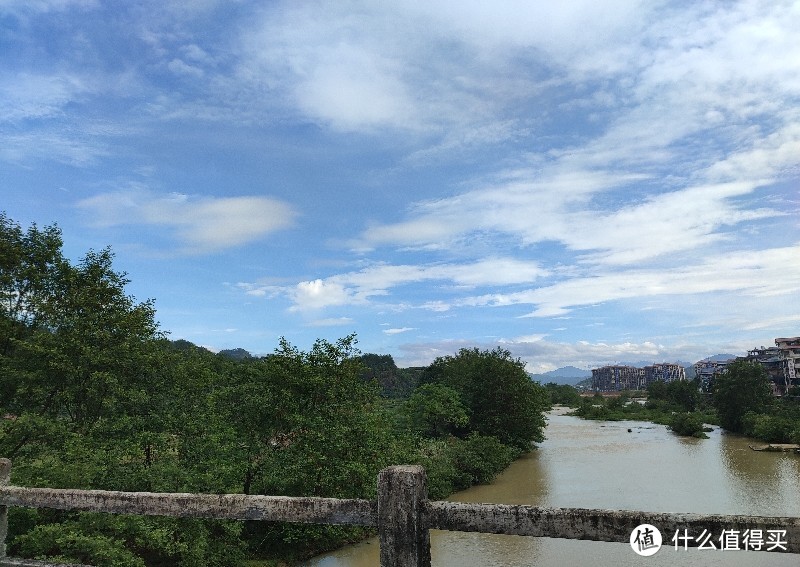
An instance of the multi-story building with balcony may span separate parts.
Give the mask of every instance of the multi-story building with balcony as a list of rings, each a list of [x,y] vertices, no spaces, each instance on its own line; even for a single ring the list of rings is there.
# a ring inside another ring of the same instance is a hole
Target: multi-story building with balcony
[[[780,353],[781,363],[787,392],[793,388],[800,388],[800,337],[792,337],[788,338],[775,338],[776,347]],[[797,393],[797,390],[792,391]]]
[[[788,388],[784,373],[784,362],[781,355],[781,350],[776,347],[766,347],[762,346],[759,348],[754,348],[748,351],[747,355],[743,357],[736,357],[737,361],[757,362],[763,367],[769,378],[773,396],[784,396]]]
[[[606,391],[639,390],[646,389],[649,384],[658,380],[669,382],[676,380],[686,380],[685,369],[677,364],[661,363],[647,366],[640,368],[622,365],[613,365],[592,369],[592,387],[594,391],[602,392]]]
[[[660,380],[666,383],[681,380],[686,380],[686,376],[684,367],[678,364],[668,363],[662,363],[644,366],[644,379],[641,387],[644,389],[653,382]]]
[[[644,369],[627,366],[617,365],[611,365],[592,370],[592,387],[594,391],[610,391],[633,390],[640,389],[644,378]]]
[[[706,393],[710,393],[712,389],[715,378],[726,371],[727,366],[732,360],[719,361],[709,360],[703,360],[694,364],[695,374],[700,383],[701,390]]]

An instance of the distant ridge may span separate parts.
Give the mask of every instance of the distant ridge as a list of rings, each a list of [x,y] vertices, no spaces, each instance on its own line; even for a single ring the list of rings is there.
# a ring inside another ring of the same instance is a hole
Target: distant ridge
[[[568,366],[544,373],[530,375],[532,380],[537,381],[543,384],[550,383],[574,385],[582,381],[591,376],[591,371],[585,369],[581,369],[573,366]]]
[[[735,359],[738,355],[728,354],[719,354],[702,359],[702,361],[723,362],[731,359]]]

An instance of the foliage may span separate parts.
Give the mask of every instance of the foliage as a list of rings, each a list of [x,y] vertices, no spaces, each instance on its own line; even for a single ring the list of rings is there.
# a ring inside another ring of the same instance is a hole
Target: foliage
[[[689,412],[695,411],[699,405],[701,397],[699,381],[695,380],[674,380],[668,383],[658,380],[649,384],[647,388],[647,395],[649,407],[671,407],[680,411]]]
[[[0,455],[12,458],[15,485],[136,491],[271,494],[373,499],[378,470],[393,463],[422,463],[428,471],[431,498],[442,498],[475,482],[487,482],[541,436],[549,398],[542,387],[530,381],[522,365],[506,351],[467,351],[437,360],[429,369],[398,369],[389,355],[360,355],[354,334],[332,343],[319,339],[307,353],[282,340],[273,354],[256,359],[240,348],[216,355],[185,340],[168,341],[158,329],[153,301],[138,302],[126,294],[127,276],[115,270],[111,250],[90,251],[75,265],[63,257],[61,233],[56,226],[24,229],[0,213]],[[12,508],[8,546],[12,553],[57,561],[119,566],[234,566],[250,557],[296,560],[365,536],[363,528],[123,516]],[[417,388],[422,376],[435,377]]]
[[[701,438],[705,438],[709,437],[704,432],[704,426],[702,420],[694,413],[687,412],[683,413],[675,413],[668,424],[669,428],[677,434],[683,436],[691,436]]]
[[[727,430],[745,434],[772,443],[800,443],[800,402],[789,396],[776,400],[771,396],[768,380],[760,365],[746,362],[738,362],[728,367],[734,372],[721,374],[715,382],[715,396],[710,402],[707,395],[700,394],[697,380],[666,383],[658,381],[648,386],[648,399],[645,405],[634,403],[621,403],[613,398],[608,399],[598,394],[591,398],[583,398],[573,414],[587,419],[610,420],[644,420],[667,425],[677,434],[705,437],[704,423],[723,425],[723,411],[728,424]]]
[[[561,405],[569,407],[576,408],[580,405],[582,399],[577,389],[570,385],[561,385],[553,383],[548,383],[544,385],[544,387],[550,397],[550,403],[556,405]]]
[[[729,365],[724,373],[717,377],[714,387],[713,396],[713,403],[717,410],[722,427],[730,431],[740,433],[744,431],[743,417],[747,412],[762,413],[772,404],[772,399],[768,376],[761,364],[745,361],[738,361]]]
[[[428,497],[434,500],[446,498],[454,491],[464,489],[474,484],[482,484],[491,482],[497,474],[508,466],[519,454],[519,450],[503,444],[495,437],[488,437],[473,433],[465,439],[450,437],[446,439],[419,439],[418,444],[409,462],[422,465],[426,471],[428,479]]]
[[[666,399],[649,399],[645,405],[632,401],[621,403],[613,397],[605,398],[600,395],[596,395],[592,398],[583,398],[580,405],[572,414],[588,419],[606,420],[610,421],[633,420],[649,421],[669,426],[676,425],[675,433],[689,427],[676,421],[686,419],[693,427],[695,421],[699,423],[698,429],[702,432],[702,424],[714,424],[719,422],[715,413],[704,406],[700,403],[694,412],[683,411],[678,405]],[[692,418],[678,418],[679,415],[688,415]],[[667,390],[662,390],[666,395]]]
[[[454,487],[458,489],[463,489],[475,484],[486,484],[492,481],[498,472],[504,469],[519,455],[519,451],[500,442],[496,437],[484,436],[474,432],[465,439],[457,440],[450,444],[450,457],[457,472]]]
[[[438,357],[427,370],[426,381],[445,385],[457,391],[470,416],[466,432],[477,431],[480,435],[497,437],[501,443],[523,450],[530,450],[532,442],[541,442],[544,438],[543,431],[546,424],[543,411],[549,407],[549,398],[543,387],[533,382],[525,371],[523,362],[512,357],[509,351],[498,348],[491,351],[475,349],[461,349],[456,356]]]
[[[441,384],[424,384],[415,390],[402,409],[403,420],[407,430],[425,437],[438,438],[454,434],[460,429],[466,426],[469,421],[469,415],[461,400],[458,392],[452,388]]]
[[[391,355],[380,355],[371,353],[361,355],[360,359],[364,367],[362,374],[364,380],[376,383],[383,397],[395,399],[407,399],[419,382],[423,369],[417,368],[405,368],[401,369],[397,367]]]
[[[769,443],[800,443],[800,404],[795,400],[785,398],[775,401],[770,407],[768,413],[757,413],[753,411],[746,412],[742,418],[743,433],[760,439]]]

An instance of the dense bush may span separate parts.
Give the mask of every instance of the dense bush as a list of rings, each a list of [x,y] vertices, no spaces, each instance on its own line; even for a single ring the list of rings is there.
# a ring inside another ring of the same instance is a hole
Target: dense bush
[[[550,403],[554,405],[561,405],[576,408],[580,405],[582,399],[577,389],[570,385],[563,384],[547,383],[544,387],[550,398]]]
[[[525,370],[525,365],[520,359],[514,359],[509,351],[498,348],[492,351],[475,349],[461,349],[456,356],[439,357],[429,367],[424,377],[424,382],[444,385],[457,391],[469,415],[469,421],[459,434],[463,437],[474,431],[482,435],[496,437],[504,444],[526,451],[532,449],[532,442],[543,441],[546,422],[543,412],[550,407],[549,397],[542,386],[532,381]]]
[[[0,417],[0,456],[13,459],[13,483],[26,486],[142,491],[264,494],[345,498],[375,498],[377,472],[390,464],[423,464],[429,473],[431,497],[440,498],[476,482],[487,482],[519,453],[542,439],[548,397],[507,351],[463,350],[454,356],[437,359],[429,368],[401,371],[388,356],[360,354],[353,334],[332,343],[320,339],[307,353],[282,340],[273,355],[257,359],[238,348],[217,356],[186,341],[168,342],[157,326],[153,300],[138,302],[124,292],[129,280],[114,268],[112,251],[90,252],[76,265],[63,256],[60,229],[53,227],[24,229],[0,213]],[[16,555],[102,566],[237,566],[247,557],[295,560],[364,536],[362,528],[255,522],[220,522],[13,509],[8,551]],[[414,390],[423,375],[428,381]]]
[[[704,425],[701,419],[696,415],[692,413],[675,413],[672,417],[668,425],[670,429],[679,435],[686,436],[691,436],[701,438],[707,438],[703,430]]]

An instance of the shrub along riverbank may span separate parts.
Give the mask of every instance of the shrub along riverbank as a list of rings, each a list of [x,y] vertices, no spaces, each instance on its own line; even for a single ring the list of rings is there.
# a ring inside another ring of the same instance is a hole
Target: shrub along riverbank
[[[758,363],[737,362],[730,365],[725,373],[717,377],[711,385],[709,393],[701,393],[697,381],[657,382],[650,384],[646,392],[621,392],[618,397],[604,397],[599,394],[589,397],[576,397],[559,386],[547,384],[546,388],[554,400],[574,408],[573,414],[586,419],[607,420],[641,420],[667,425],[678,435],[705,437],[704,430],[709,424],[718,425],[730,432],[742,434],[771,443],[800,443],[800,399],[796,397],[776,398],[772,396],[768,375]],[[642,397],[646,397],[645,403],[640,403]]]
[[[436,359],[429,367],[402,371],[386,356],[360,354],[352,334],[333,343],[320,339],[306,352],[282,339],[273,354],[257,359],[239,351],[219,355],[185,341],[169,341],[157,326],[153,301],[138,302],[126,294],[127,277],[114,269],[112,251],[90,252],[76,265],[63,257],[61,233],[55,226],[25,230],[0,213],[0,456],[13,459],[12,483],[22,486],[164,492],[238,493],[374,499],[377,472],[390,464],[422,464],[428,471],[431,498],[443,498],[455,490],[488,480],[543,437],[548,396],[524,371],[524,364],[503,350],[467,349]],[[9,554],[59,562],[121,567],[168,566],[235,566],[254,559],[262,564],[295,561],[368,535],[360,528],[256,522],[232,522],[95,514],[12,508],[9,515]]]

